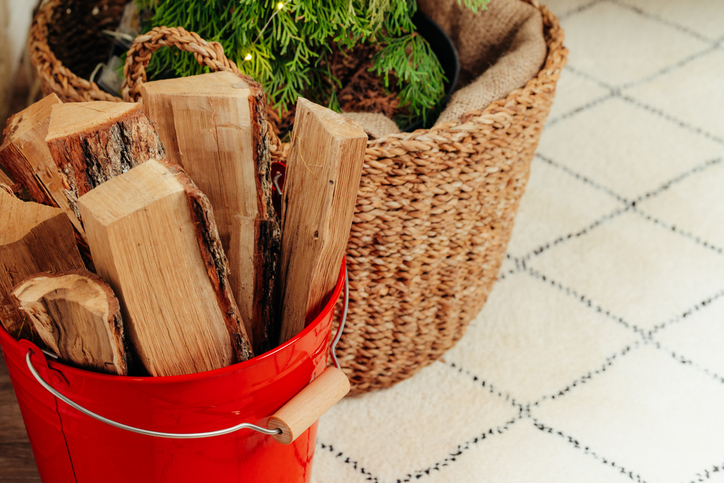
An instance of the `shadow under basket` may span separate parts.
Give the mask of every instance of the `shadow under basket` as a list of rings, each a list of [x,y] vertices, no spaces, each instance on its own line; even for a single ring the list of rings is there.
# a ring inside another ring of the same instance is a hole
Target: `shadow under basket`
[[[463,336],[467,326],[482,308],[498,274],[514,224],[514,218],[530,173],[530,165],[553,100],[557,83],[568,53],[563,44],[564,34],[556,17],[536,0],[527,1],[541,11],[548,54],[539,72],[523,87],[481,109],[468,112],[456,120],[408,133],[392,134],[368,142],[354,220],[346,254],[351,288],[348,320],[336,354],[352,384],[352,395],[390,386],[409,377],[439,358]],[[30,44],[32,61],[39,73],[44,92],[55,92],[63,101],[118,100],[74,74],[76,61],[89,62],[85,55],[79,55],[90,32],[100,32],[92,23],[66,22],[62,13],[86,2],[62,0],[48,0],[39,9],[32,25]],[[219,46],[191,35],[180,37],[177,29],[166,29],[173,32],[159,43],[181,47],[193,44],[198,55],[218,62]],[[283,161],[288,147],[273,138],[271,147],[275,160]],[[104,15],[125,2],[109,1],[92,20],[100,24]],[[67,32],[61,39],[48,37],[61,20]],[[63,63],[53,53],[53,49],[64,52]],[[83,30],[74,36],[74,29]]]

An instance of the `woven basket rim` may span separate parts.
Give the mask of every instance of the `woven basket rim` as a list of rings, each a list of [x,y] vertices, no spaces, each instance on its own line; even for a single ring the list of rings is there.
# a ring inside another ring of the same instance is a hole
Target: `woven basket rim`
[[[491,115],[496,111],[507,106],[512,102],[517,102],[518,97],[526,97],[535,95],[540,85],[548,83],[546,78],[555,77],[556,82],[567,60],[568,50],[563,44],[565,34],[558,19],[546,6],[541,4],[536,0],[522,0],[533,5],[541,11],[544,24],[544,34],[547,50],[546,57],[538,73],[527,82],[525,86],[510,91],[504,98],[494,101],[484,108],[468,111],[454,121],[441,122],[428,129],[421,129],[411,132],[393,133],[368,142],[368,147],[379,147],[400,141],[414,140],[444,130],[455,130],[464,125],[469,123],[478,124],[484,121],[485,117]]]

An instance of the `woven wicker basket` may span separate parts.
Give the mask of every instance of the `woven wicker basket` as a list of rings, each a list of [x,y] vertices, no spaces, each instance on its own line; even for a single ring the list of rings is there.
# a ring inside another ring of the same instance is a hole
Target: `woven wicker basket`
[[[338,349],[340,360],[353,385],[352,394],[388,387],[409,377],[438,358],[461,338],[470,322],[482,308],[499,271],[513,227],[514,218],[529,175],[530,164],[554,97],[556,84],[567,55],[559,22],[544,5],[528,0],[542,11],[548,53],[542,69],[528,84],[482,110],[468,112],[457,121],[438,124],[432,129],[386,136],[369,142],[347,256],[351,285],[349,319]],[[39,73],[45,93],[55,92],[63,101],[116,100],[93,84],[74,75],[52,52],[47,34],[68,4],[79,5],[79,1],[49,0],[37,11],[31,30],[31,58]],[[139,38],[128,57],[126,95],[133,95],[145,77],[145,68],[153,50],[169,44],[194,53],[197,60],[216,70],[236,70],[236,66],[226,59],[219,44],[208,42],[185,30],[161,28]],[[107,12],[115,10],[127,0],[105,0]],[[283,158],[287,147],[276,141],[275,156]]]

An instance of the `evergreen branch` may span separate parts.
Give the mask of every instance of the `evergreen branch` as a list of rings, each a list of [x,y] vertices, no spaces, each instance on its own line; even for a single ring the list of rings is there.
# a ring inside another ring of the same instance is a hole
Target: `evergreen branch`
[[[235,62],[243,72],[257,79],[273,101],[274,108],[282,112],[291,108],[302,95],[336,110],[340,108],[336,92],[343,87],[330,70],[332,46],[347,51],[360,44],[377,43],[383,47],[374,57],[372,71],[381,77],[388,88],[393,74],[400,104],[409,113],[405,119],[426,117],[444,95],[444,75],[440,64],[426,41],[415,33],[412,17],[417,8],[416,0],[136,0],[138,7],[152,11],[151,23],[143,27],[147,30],[155,26],[180,26],[197,33],[203,38],[221,43],[229,58]],[[151,78],[169,75],[184,76],[198,74],[209,70],[198,65],[191,54],[163,48],[152,57],[148,70]],[[474,13],[485,8],[489,0],[456,0]]]

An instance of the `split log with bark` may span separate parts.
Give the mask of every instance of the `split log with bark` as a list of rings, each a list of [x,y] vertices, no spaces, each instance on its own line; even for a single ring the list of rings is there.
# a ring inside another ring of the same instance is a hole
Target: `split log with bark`
[[[59,207],[65,211],[78,231],[82,234],[82,228],[67,201],[63,176],[54,161],[45,142],[48,131],[52,107],[63,104],[55,94],[51,94],[8,119],[3,142],[0,148],[0,163],[19,186],[11,185],[18,192],[21,186],[35,202],[51,206]]]
[[[218,72],[209,74],[143,83],[141,90],[143,104],[148,116],[155,124],[170,161],[180,164],[198,187],[208,198],[213,208],[221,242],[229,261],[231,287],[256,354],[260,354],[272,348],[278,336],[273,309],[273,298],[280,242],[279,222],[271,201],[271,165],[264,96],[260,86],[251,79],[228,72]]]
[[[144,113],[140,104],[96,101],[92,102],[66,103],[52,106],[46,144],[55,163],[62,173],[65,185],[65,193],[68,203],[76,215],[80,218],[77,206],[78,198],[108,180],[120,175],[150,159],[161,159],[164,155],[164,149],[153,126]]]
[[[79,206],[86,229],[87,238],[99,275],[111,285],[120,301],[129,336],[141,361],[152,376],[188,374],[220,368],[252,357],[252,351],[228,283],[228,268],[208,200],[178,166],[151,160],[107,182],[79,198]]]

